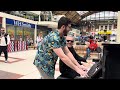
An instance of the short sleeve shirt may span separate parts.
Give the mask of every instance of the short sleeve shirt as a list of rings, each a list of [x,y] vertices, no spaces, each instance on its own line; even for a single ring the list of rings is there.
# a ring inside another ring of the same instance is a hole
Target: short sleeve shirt
[[[55,67],[56,62],[58,58],[58,57],[54,51],[53,52],[53,48],[61,48],[65,46],[66,46],[66,41],[65,37],[63,37],[61,38],[59,33],[56,29],[56,31],[52,31],[46,36],[44,38],[40,44],[39,44],[37,53],[35,57],[34,64],[35,65],[38,67],[42,67],[41,68],[48,76],[53,77],[54,77]]]

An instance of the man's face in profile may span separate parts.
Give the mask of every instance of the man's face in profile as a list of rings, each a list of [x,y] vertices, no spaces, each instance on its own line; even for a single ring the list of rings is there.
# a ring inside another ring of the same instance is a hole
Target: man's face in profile
[[[5,29],[3,28],[1,28],[1,34],[4,34],[5,33]]]
[[[67,36],[67,33],[72,30],[71,25],[72,24],[68,24],[68,26],[66,26],[64,31],[63,32],[64,36]]]
[[[39,33],[39,36],[42,37],[42,33]]]

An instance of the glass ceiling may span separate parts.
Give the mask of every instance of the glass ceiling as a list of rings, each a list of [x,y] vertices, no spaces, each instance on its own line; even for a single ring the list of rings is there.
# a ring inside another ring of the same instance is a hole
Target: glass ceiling
[[[39,15],[40,13],[40,11],[28,11]]]
[[[118,12],[107,11],[103,11],[101,12],[95,13],[84,18],[83,20],[98,20],[101,19],[99,20],[104,19],[117,19],[118,13]],[[80,14],[78,15],[82,15],[90,11],[77,11],[76,12]]]
[[[98,20],[101,19],[99,20],[104,19],[117,19],[118,13],[119,12],[106,11],[101,12],[95,13],[84,18],[83,20]]]
[[[82,19],[85,20],[95,20],[108,19],[117,19],[118,13],[118,12],[107,11],[103,11],[101,12],[95,13],[84,18]],[[76,11],[80,16],[90,11]],[[39,15],[40,13],[40,11],[29,11],[35,13]]]
[[[86,13],[90,11],[75,11],[81,15],[85,14]]]
[[[81,15],[87,12],[90,12],[88,11],[75,11]],[[40,14],[41,11],[28,11],[36,14]]]

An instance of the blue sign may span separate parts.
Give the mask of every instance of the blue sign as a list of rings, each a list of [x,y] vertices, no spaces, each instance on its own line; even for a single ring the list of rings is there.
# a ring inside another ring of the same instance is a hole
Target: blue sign
[[[35,28],[35,24],[31,24],[29,23],[16,20],[6,18],[6,24],[8,24],[18,26],[31,28]]]

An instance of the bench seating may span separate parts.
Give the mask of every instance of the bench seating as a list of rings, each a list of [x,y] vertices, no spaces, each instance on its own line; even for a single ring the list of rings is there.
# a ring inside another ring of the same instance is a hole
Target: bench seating
[[[37,48],[33,45],[31,46],[27,46],[28,49],[33,49]]]
[[[85,45],[75,45],[74,48],[77,54],[81,56],[85,56],[86,54],[86,48],[89,46]],[[90,55],[91,57],[96,59],[99,58],[99,53],[95,52],[91,52]]]

